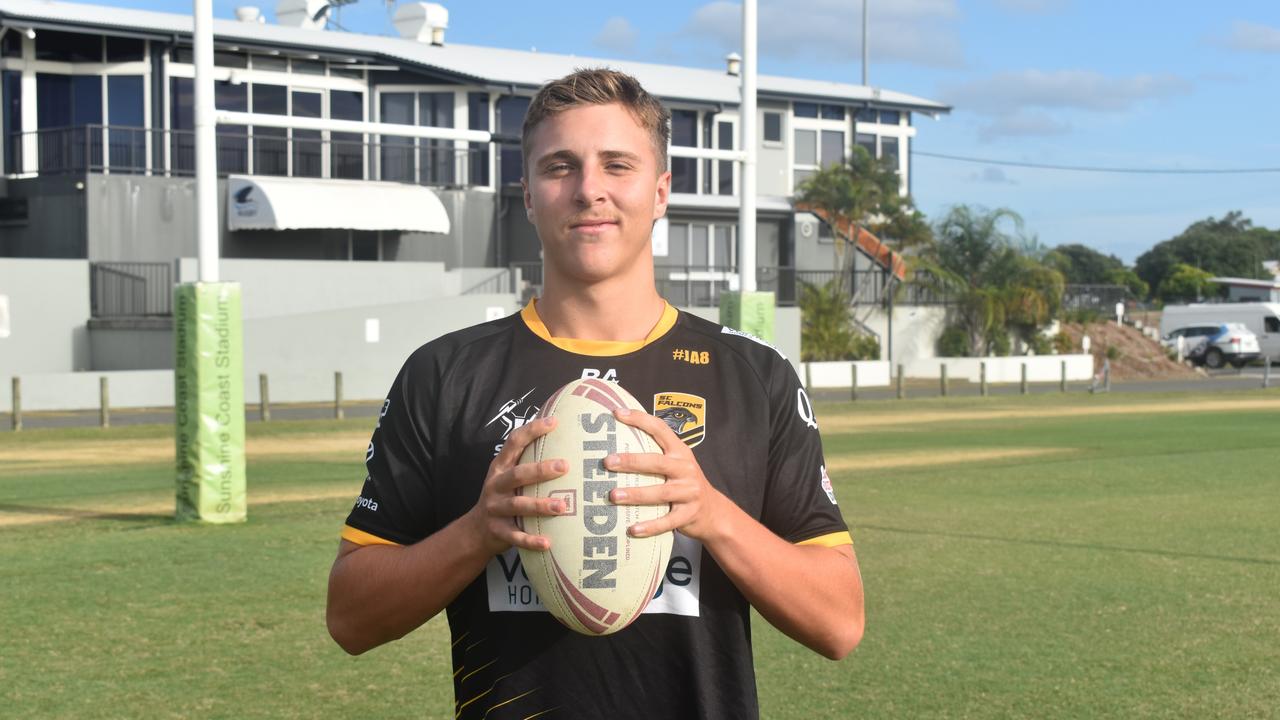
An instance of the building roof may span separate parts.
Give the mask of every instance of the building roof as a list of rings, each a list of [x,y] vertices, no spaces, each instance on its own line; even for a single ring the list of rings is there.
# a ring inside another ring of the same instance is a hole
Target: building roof
[[[736,106],[740,101],[740,79],[723,71],[630,61],[457,44],[437,46],[393,36],[372,35],[215,19],[214,32],[218,42],[304,49],[331,54],[350,54],[366,58],[382,58],[406,65],[434,69],[464,81],[529,90],[583,67],[609,67],[633,74],[649,91],[665,99]],[[103,30],[189,39],[192,32],[192,16],[49,0],[0,0],[0,23],[21,25]],[[760,75],[757,82],[759,96],[829,100],[853,105],[870,104],[933,114],[947,113],[952,109],[944,104],[903,93],[871,87],[816,80]]]
[[[1232,277],[1214,277],[1209,280],[1218,284],[1232,286],[1253,287],[1273,289],[1280,289],[1280,279],[1271,280],[1265,279],[1240,278]]]

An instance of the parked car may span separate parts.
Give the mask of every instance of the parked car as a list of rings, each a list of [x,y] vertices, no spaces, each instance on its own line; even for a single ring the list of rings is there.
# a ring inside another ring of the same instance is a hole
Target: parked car
[[[1218,369],[1228,363],[1238,368],[1261,356],[1258,336],[1241,323],[1219,323],[1203,325],[1191,325],[1179,328],[1164,336],[1162,340],[1166,347],[1177,348],[1179,338],[1183,338],[1183,357],[1212,369]]]
[[[1276,361],[1280,361],[1280,303],[1260,302],[1241,303],[1213,303],[1182,305],[1166,305],[1162,312],[1160,329],[1162,336],[1168,336],[1180,328],[1192,326],[1217,325],[1223,323],[1242,323],[1258,337],[1261,352]]]

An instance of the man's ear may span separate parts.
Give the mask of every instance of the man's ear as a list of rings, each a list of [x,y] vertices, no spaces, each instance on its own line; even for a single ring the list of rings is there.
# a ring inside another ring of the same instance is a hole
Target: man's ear
[[[659,176],[655,190],[655,202],[653,219],[656,220],[666,215],[668,205],[672,176],[671,171],[667,171]]]
[[[524,206],[526,211],[526,216],[532,223],[533,217],[533,211],[532,200],[527,180],[525,177],[521,177],[521,182]]]

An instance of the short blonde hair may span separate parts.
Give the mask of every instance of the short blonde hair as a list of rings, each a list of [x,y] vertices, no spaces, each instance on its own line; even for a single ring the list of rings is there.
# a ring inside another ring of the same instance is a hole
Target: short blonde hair
[[[658,164],[659,174],[666,171],[668,163],[667,150],[670,134],[670,113],[655,97],[645,90],[635,78],[622,72],[600,68],[596,69],[579,69],[569,75],[544,85],[533,98],[524,118],[522,130],[522,149],[524,160],[524,171],[527,176],[530,157],[530,139],[533,132],[541,122],[561,112],[586,105],[620,104],[632,114],[640,126],[650,134]]]

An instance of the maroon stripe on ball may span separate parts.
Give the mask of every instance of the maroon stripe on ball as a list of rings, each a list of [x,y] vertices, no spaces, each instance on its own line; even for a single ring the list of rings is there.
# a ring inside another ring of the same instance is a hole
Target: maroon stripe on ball
[[[620,407],[627,407],[627,404],[618,392],[618,388],[612,384],[601,380],[592,378],[585,381],[588,384],[607,395]]]
[[[570,602],[568,604],[575,617],[585,626],[598,633],[602,633],[606,630],[620,617],[619,613],[609,611],[592,601],[571,583],[557,562],[552,558],[553,566],[557,575],[560,588]]]

